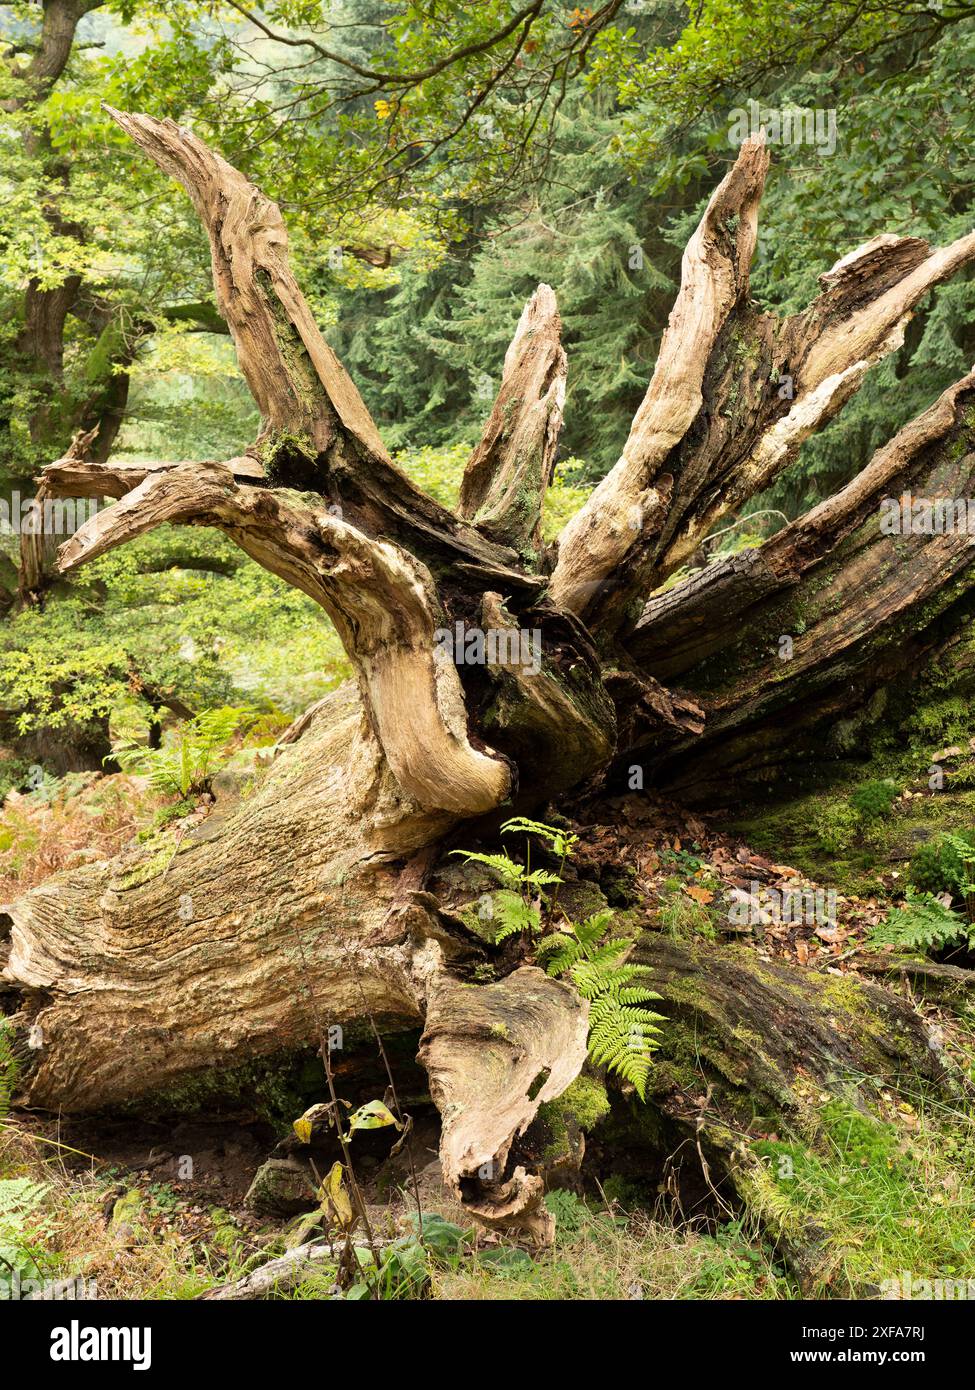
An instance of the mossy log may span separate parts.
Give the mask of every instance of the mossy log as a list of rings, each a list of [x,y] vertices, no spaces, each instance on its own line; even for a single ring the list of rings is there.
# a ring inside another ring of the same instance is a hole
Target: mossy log
[[[880,1089],[905,1087],[943,1101],[957,1095],[966,1082],[946,1065],[938,1038],[904,996],[849,974],[823,973],[761,958],[753,944],[680,943],[659,932],[642,936],[633,957],[650,968],[652,985],[663,998],[655,1007],[666,1016],[646,1106],[615,1096],[612,1116],[595,1129],[590,1142],[603,1150],[601,1166],[639,1184],[648,1177],[670,1183],[685,1217],[746,1215],[755,1218],[774,1240],[801,1288],[811,1297],[827,1291],[839,1256],[828,1211],[799,1214],[779,1191],[763,1141],[792,1139],[814,1149],[822,1136],[824,1113],[836,1102],[871,1115]]]

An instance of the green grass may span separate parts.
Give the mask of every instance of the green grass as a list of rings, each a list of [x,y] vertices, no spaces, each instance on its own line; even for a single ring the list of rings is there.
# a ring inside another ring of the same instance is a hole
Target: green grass
[[[850,1297],[908,1270],[920,1278],[955,1278],[969,1275],[975,1267],[975,1127],[971,1115],[926,1108],[917,1096],[914,1105],[904,1099],[891,1108],[891,1119],[864,1114],[842,1101],[831,1101],[821,1111],[822,1130],[813,1148],[798,1142],[764,1140],[753,1147],[766,1161],[774,1183],[779,1223],[788,1230],[809,1222],[825,1232],[821,1296]]]
[[[714,917],[707,905],[700,903],[683,891],[685,882],[692,881],[675,877],[666,879],[661,887],[656,913],[661,929],[674,940],[686,941],[698,936],[714,942],[717,938],[717,929]],[[712,889],[711,880],[704,880],[699,886]]]
[[[617,1209],[597,1208],[582,1202],[569,1192],[549,1192],[546,1203],[557,1216],[555,1247],[533,1258],[522,1252],[481,1251],[462,1264],[435,1277],[433,1292],[438,1299],[490,1301],[623,1300],[788,1299],[798,1293],[756,1232],[734,1222],[711,1234],[641,1215],[626,1216]]]

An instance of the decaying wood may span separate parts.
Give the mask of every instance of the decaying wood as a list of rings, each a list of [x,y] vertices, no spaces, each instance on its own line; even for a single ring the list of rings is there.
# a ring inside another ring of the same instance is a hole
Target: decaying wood
[[[661,467],[680,443],[701,408],[705,368],[720,333],[738,300],[747,292],[749,266],[757,239],[758,208],[769,161],[763,140],[749,140],[736,163],[711,198],[701,222],[683,254],[681,289],[663,338],[650,387],[634,421],[621,458],[562,533],[551,590],[554,601],[584,616],[594,607],[600,591],[646,530],[655,535],[668,514],[675,478]]]
[[[484,533],[521,551],[538,552],[541,542],[541,515],[543,499],[554,472],[564,404],[567,360],[561,345],[561,325],[555,295],[550,287],[542,283],[526,306],[505,359],[502,383],[482,438],[466,464],[460,494],[458,514],[475,522]]]
[[[173,122],[107,110],[157,164],[183,184],[209,234],[217,302],[232,335],[241,369],[262,416],[262,432],[247,452],[260,461],[270,482],[320,494],[343,517],[368,535],[407,544],[414,554],[435,569],[449,563],[462,574],[469,569],[525,590],[539,588],[509,566],[518,557],[511,548],[494,544],[421,491],[394,465],[355,386],[323,338],[289,266],[286,230],[278,207],[192,133]]]
[[[44,526],[40,525],[22,531],[19,550],[18,591],[29,599],[40,594],[45,584],[45,578],[49,573],[57,543]],[[86,458],[92,447],[97,430],[93,430],[75,435],[64,457],[57,462],[67,471]],[[45,476],[40,479],[34,501],[39,516],[43,518],[45,504],[57,495],[89,496],[89,493],[60,493],[56,479]]]
[[[876,1290],[844,1285],[844,1249],[832,1233],[818,1229],[815,1213],[790,1213],[767,1160],[755,1152],[754,1142],[773,1134],[794,1136],[810,1146],[821,1139],[824,1107],[831,1101],[872,1112],[879,1090],[904,1088],[914,1098],[921,1089],[944,1103],[955,1102],[961,1079],[946,1067],[937,1035],[905,998],[855,976],[797,970],[787,962],[762,960],[752,947],[675,941],[663,933],[646,933],[633,956],[649,968],[652,985],[663,998],[655,1007],[667,1017],[651,1084],[654,1093],[649,1113],[617,1104],[614,1126],[624,1174],[639,1177],[668,1161],[685,1216],[700,1216],[717,1208],[725,1219],[744,1205],[774,1238],[806,1297],[820,1297],[831,1283],[837,1297],[876,1297]]]
[[[344,1240],[326,1239],[302,1243],[234,1280],[210,1289],[197,1296],[198,1301],[253,1301],[265,1298],[280,1297],[292,1291],[325,1266],[338,1264],[343,1254]],[[374,1235],[370,1251],[378,1254],[392,1242]]]
[[[47,495],[116,498],[60,549],[65,572],[163,523],[217,527],[262,566],[311,597],[335,623],[356,679],[298,719],[250,796],[221,795],[206,821],[43,883],[0,916],[4,987],[21,997],[15,1023],[38,1044],[24,1057],[23,1100],[63,1111],[98,1109],[179,1088],[197,1076],[319,1045],[322,1027],[371,1015],[384,1026],[423,1029],[421,1052],[443,1120],[441,1158],[448,1183],[478,1220],[547,1236],[541,1177],[522,1159],[519,1143],[543,1102],[555,1099],[577,1075],[585,1057],[586,1009],[573,990],[523,963],[489,986],[471,983],[485,947],[423,885],[446,837],[490,832],[511,808],[531,809],[635,756],[664,784],[693,792],[727,783],[731,770],[763,768],[795,728],[809,729],[952,633],[969,610],[971,547],[957,537],[880,537],[875,508],[885,488],[970,487],[969,377],[886,447],[854,483],[758,549],[650,598],[720,517],[766,485],[858,387],[868,368],[899,344],[908,314],[924,292],[975,255],[975,236],[935,252],[916,239],[882,236],[836,263],[808,311],[780,323],[750,305],[748,275],[768,157],[761,141],[746,142],[685,252],[681,288],[646,397],[617,465],[562,533],[553,575],[539,546],[539,515],[556,456],[566,374],[554,293],[541,285],[525,309],[506,358],[499,396],[464,476],[459,516],[427,496],[394,465],[356,389],[320,334],[289,265],[280,210],[193,134],[172,122],[111,111],[118,124],[186,189],[210,238],[216,295],[263,422],[256,442],[233,460],[129,466],[90,459],[82,438],[41,477]],[[468,661],[442,639],[471,629],[496,636],[496,656]],[[781,632],[793,636],[792,664],[784,673],[771,649]]]
[[[537,632],[545,629],[556,651],[563,649],[576,653],[568,667],[569,687],[560,670],[543,665],[536,671],[506,651],[490,671],[494,695],[482,718],[487,732],[497,724],[505,730],[505,751],[513,760],[531,797],[534,788],[544,785],[551,796],[578,783],[586,771],[604,766],[615,744],[616,721],[612,697],[605,689],[596,654],[576,620],[547,605],[521,613]],[[480,619],[482,629],[515,634],[517,629],[499,594],[487,590],[483,597]],[[588,697],[580,698],[582,686],[588,687]]]
[[[94,1109],[177,1082],[194,1071],[232,1066],[242,1055],[262,1056],[315,1043],[318,1012],[327,1024],[345,1022],[363,1008],[355,976],[376,1016],[419,1024],[422,1016],[401,941],[371,953],[369,936],[380,931],[398,879],[397,861],[442,835],[452,818],[441,812],[396,820],[401,797],[354,694],[336,695],[300,740],[283,752],[254,794],[224,807],[174,845],[173,841],[54,877],[8,909],[6,976],[23,986],[27,1011],[44,1045],[31,1051],[24,1088],[32,1103],[70,1110]]]
[[[297,1287],[324,1264],[335,1263],[342,1249],[330,1240],[306,1242],[271,1260],[237,1279],[209,1290],[199,1296],[201,1301],[250,1301],[272,1296],[281,1296]]]
[[[900,346],[911,309],[928,290],[975,257],[975,232],[935,252],[921,239],[880,236],[844,258],[820,278],[824,290],[810,308],[781,322],[755,310],[748,300],[749,265],[755,245],[758,205],[769,160],[761,139],[745,141],[737,162],[716,191],[684,256],[680,293],[662,342],[653,376],[620,459],[562,533],[550,597],[603,630],[629,629],[638,621],[644,597],[690,557],[714,523],[769,484],[794,457],[802,442],[828,422],[859,388],[869,368]]]
[[[287,490],[238,485],[227,465],[182,464],[152,474],[113,506],[92,517],[58,552],[63,572],[167,521],[218,526],[255,560],[320,603],[331,618],[358,673],[364,699],[388,761],[402,789],[424,810],[443,809],[465,816],[490,810],[507,797],[511,776],[504,760],[471,746],[457,669],[434,643],[434,633],[444,620],[433,582],[426,568],[398,546],[368,538],[321,503],[311,503]]]
[[[975,487],[975,373],[950,387],[932,407],[898,433],[851,483],[762,545],[708,568],[650,601],[629,645],[632,656],[701,704],[704,724],[698,739],[679,738],[667,749],[658,736],[651,758],[662,782],[697,798],[727,797],[746,775],[760,778],[781,764],[784,748],[792,759],[842,751],[844,734],[877,691],[924,668],[975,607],[968,574],[974,555],[968,531],[883,533],[880,502],[903,497],[965,499]],[[818,730],[829,729],[825,743]]]
[[[848,485],[758,546],[707,566],[683,582],[649,600],[627,646],[630,655],[666,680],[679,677],[737,638],[752,606],[793,586],[834,550],[837,544],[858,527],[874,521],[879,532],[880,503],[912,489],[917,496],[930,496],[929,482],[944,493],[941,479],[917,478],[917,460],[930,459],[932,448],[958,433],[959,417],[975,390],[975,374],[970,374],[947,389],[932,407],[903,428]]]
[[[189,131],[171,122],[105,109],[150,157],[185,188],[210,236],[212,269],[218,308],[230,327],[240,367],[269,432],[278,431],[302,438],[322,454],[342,436],[392,466],[380,437],[359,393],[319,331],[290,268],[287,253],[287,233],[279,209],[236,170]]]
[[[428,1067],[445,1119],[444,1160],[451,1182],[476,1215],[545,1235],[547,1218],[538,1212],[539,1182],[507,1162],[511,1144],[542,1104],[577,1075],[585,1055],[585,1008],[568,988],[531,969],[508,991],[499,985],[462,988],[454,983],[427,908],[402,904],[400,864],[439,840],[455,819],[447,813],[425,813],[405,800],[352,690],[329,696],[295,742],[289,743],[252,796],[222,806],[177,844],[57,875],[7,910],[4,977],[24,993],[23,1025],[38,1044],[25,1059],[24,1098],[33,1105],[75,1111],[103,1108],[137,1096],[171,1093],[177,1106],[183,1078],[233,1067],[244,1059],[298,1051],[320,1039],[322,1028],[360,1018],[366,1008],[386,1028],[416,1027],[426,1018]],[[477,1075],[477,1107],[471,1105],[470,1080]]]
[[[428,997],[425,1031],[418,1054],[430,1077],[431,1094],[443,1118],[441,1150],[445,1182],[480,1221],[503,1229],[516,1222],[544,1242],[554,1233],[554,1220],[543,1204],[543,1179],[516,1165],[509,1177],[505,1169],[512,1144],[528,1127],[542,1103],[559,1096],[580,1072],[586,1057],[588,1007],[569,986],[547,977],[538,967],[521,967],[498,983],[471,990],[442,975]]]

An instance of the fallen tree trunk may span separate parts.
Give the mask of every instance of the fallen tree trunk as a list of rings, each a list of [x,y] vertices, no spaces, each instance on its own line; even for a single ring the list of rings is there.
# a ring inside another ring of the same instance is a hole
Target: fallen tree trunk
[[[827,712],[855,657],[923,609],[922,635],[961,616],[971,551],[958,545],[912,547],[909,565],[895,574],[887,551],[863,540],[879,482],[869,469],[823,520],[813,512],[757,560],[713,581],[721,592],[715,642],[737,633],[760,654],[710,702],[692,660],[711,590],[705,580],[644,605],[650,590],[684,561],[716,518],[769,483],[811,431],[830,418],[899,337],[921,293],[975,256],[975,236],[938,252],[915,240],[880,236],[827,273],[821,298],[803,315],[778,325],[749,304],[747,274],[767,158],[761,142],[749,141],[713,199],[686,256],[678,307],[622,461],[562,535],[551,576],[538,545],[538,518],[555,457],[565,373],[554,294],[541,286],[518,324],[495,407],[467,468],[459,517],[426,496],[393,464],[358,393],[320,334],[290,269],[279,209],[195,136],[171,122],[112,112],[119,125],[187,190],[210,237],[216,295],[262,418],[261,435],[243,455],[226,461],[126,467],[87,458],[83,439],[42,476],[49,494],[117,497],[59,550],[64,572],[164,522],[219,527],[255,560],[311,597],[336,624],[356,680],[298,721],[262,784],[180,838],[168,832],[116,860],[53,878],[6,909],[4,980],[25,1037],[23,1099],[33,1105],[80,1111],[136,1100],[205,1071],[320,1043],[328,1026],[369,1015],[386,1027],[426,1026],[420,1050],[443,1121],[442,1163],[451,1187],[480,1220],[546,1234],[541,1178],[519,1160],[519,1139],[578,1074],[586,1057],[587,1007],[574,990],[516,957],[501,981],[473,984],[484,947],[423,891],[425,874],[455,831],[469,844],[506,815],[601,778],[619,757],[645,757],[666,782],[670,766],[726,737],[766,738],[770,724]],[[800,650],[795,679],[775,682],[767,672],[768,612],[786,586],[801,590],[817,564],[836,574],[834,595],[816,618],[823,651]],[[924,470],[933,441],[956,441],[967,378],[904,457]],[[866,564],[879,596],[845,638],[843,623]],[[767,389],[790,366],[792,396]],[[952,483],[968,479],[958,459]]]
[[[350,690],[326,699],[254,794],[215,814],[182,840],[143,847],[117,860],[56,876],[9,909],[7,975],[23,992],[33,1033],[26,1093],[31,1105],[75,1111],[99,1109],[171,1088],[173,1107],[180,1106],[179,1082],[190,1074],[231,1067],[243,1058],[286,1055],[327,1037],[329,1028],[371,1015],[380,1028],[414,1027],[428,1020],[422,1053],[445,1124],[442,1156],[453,1188],[484,1221],[531,1225],[542,1184],[506,1161],[512,1140],[548,1098],[569,1083],[585,1059],[586,1009],[568,987],[527,966],[499,986],[457,990],[437,922],[412,900],[410,864],[453,823],[448,812],[424,813],[402,796]]]
[[[787,1139],[815,1149],[823,1139],[830,1106],[872,1117],[884,1090],[926,1096],[938,1104],[953,1103],[972,1085],[945,1064],[938,1038],[906,999],[853,975],[799,971],[783,963],[762,959],[752,945],[714,945],[705,941],[679,942],[655,932],[642,937],[635,958],[648,966],[667,1021],[654,1074],[651,1108],[616,1102],[608,1127],[614,1153],[625,1155],[613,1171],[638,1179],[663,1170],[663,1186],[673,1193],[683,1215],[692,1219],[714,1214],[725,1220],[744,1209],[772,1236],[805,1296],[877,1297],[876,1288],[847,1286],[842,1271],[846,1250],[825,1196],[811,1210],[790,1201],[789,1182],[763,1141]]]

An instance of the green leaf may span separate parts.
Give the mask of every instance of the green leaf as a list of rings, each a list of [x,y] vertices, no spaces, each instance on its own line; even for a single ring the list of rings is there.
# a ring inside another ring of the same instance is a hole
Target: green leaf
[[[349,1118],[348,1139],[358,1130],[368,1130],[392,1126],[398,1130],[402,1129],[402,1125],[383,1102],[374,1100],[366,1103],[353,1112]]]

